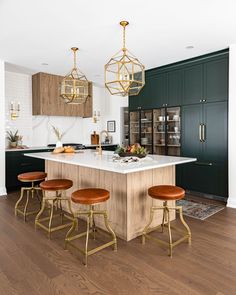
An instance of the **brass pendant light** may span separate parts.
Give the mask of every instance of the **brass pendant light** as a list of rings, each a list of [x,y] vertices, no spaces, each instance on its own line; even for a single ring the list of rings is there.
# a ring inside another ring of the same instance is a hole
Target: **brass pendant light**
[[[112,95],[130,96],[139,94],[139,93],[145,84],[145,68],[143,64],[134,56],[127,50],[125,42],[126,41],[125,36],[125,32],[126,26],[130,23],[126,21],[121,21],[120,24],[123,28],[123,47],[118,53],[113,56],[105,66],[105,85],[106,87]]]
[[[88,96],[89,83],[85,75],[81,72],[79,70],[76,65],[76,54],[78,50],[77,46],[70,49],[73,51],[74,55],[74,66],[70,73],[66,76],[63,79],[60,86],[60,96],[64,99],[65,103],[70,104],[80,104],[85,103]]]

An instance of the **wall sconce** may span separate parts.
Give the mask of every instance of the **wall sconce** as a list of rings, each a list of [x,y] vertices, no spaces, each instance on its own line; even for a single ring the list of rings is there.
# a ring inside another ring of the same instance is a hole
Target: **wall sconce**
[[[18,101],[18,103],[11,101],[10,108],[10,112],[11,120],[17,120],[15,119],[19,117],[20,108],[20,104]]]
[[[93,123],[97,123],[100,119],[100,111],[94,111],[93,116]]]

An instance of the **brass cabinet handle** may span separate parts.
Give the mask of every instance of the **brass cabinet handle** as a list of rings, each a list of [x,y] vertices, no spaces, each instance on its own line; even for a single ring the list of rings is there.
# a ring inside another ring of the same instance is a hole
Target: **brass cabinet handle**
[[[202,125],[200,122],[199,127],[199,141],[202,142]]]
[[[211,166],[214,164],[210,162],[196,162],[193,164],[201,166]]]
[[[206,132],[205,128],[205,124],[202,124],[202,141],[205,142],[206,141],[206,137],[205,130]]]

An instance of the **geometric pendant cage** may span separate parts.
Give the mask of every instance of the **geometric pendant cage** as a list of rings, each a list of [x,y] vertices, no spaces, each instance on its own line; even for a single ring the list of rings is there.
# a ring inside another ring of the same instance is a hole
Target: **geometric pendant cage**
[[[73,51],[74,55],[74,66],[70,73],[64,77],[60,85],[60,96],[64,99],[65,103],[70,104],[80,104],[85,103],[89,93],[88,88],[89,90],[89,83],[86,77],[76,66],[76,53],[78,49],[79,48],[73,47],[70,49]]]
[[[125,45],[125,28],[129,23],[126,21],[121,21],[120,24],[123,28],[123,47],[118,53],[113,56],[105,66],[105,85],[106,87],[112,95],[130,96],[139,94],[139,93],[145,84],[145,68],[143,64],[133,55],[128,51]]]

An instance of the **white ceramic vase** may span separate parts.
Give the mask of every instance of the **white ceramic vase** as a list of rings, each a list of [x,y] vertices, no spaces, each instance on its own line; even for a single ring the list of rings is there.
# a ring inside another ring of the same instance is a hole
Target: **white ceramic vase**
[[[56,148],[62,147],[63,145],[61,141],[59,139],[56,143]]]

